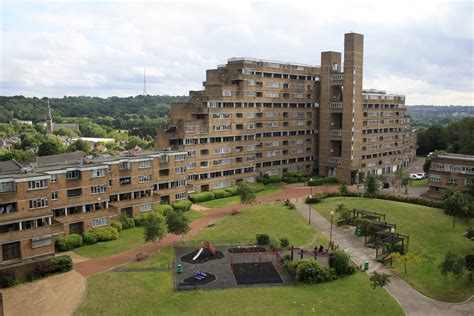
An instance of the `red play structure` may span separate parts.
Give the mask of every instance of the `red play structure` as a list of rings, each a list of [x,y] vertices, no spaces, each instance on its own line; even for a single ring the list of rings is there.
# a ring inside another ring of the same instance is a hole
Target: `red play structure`
[[[205,241],[202,246],[202,248],[206,248],[213,254],[211,255],[215,255],[216,253],[216,249],[212,244],[211,242],[207,241]]]

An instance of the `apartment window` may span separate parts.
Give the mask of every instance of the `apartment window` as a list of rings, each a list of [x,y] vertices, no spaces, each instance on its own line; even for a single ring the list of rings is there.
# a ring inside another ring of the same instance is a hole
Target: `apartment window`
[[[92,186],[91,189],[91,194],[100,194],[106,192],[107,189],[105,185],[99,185],[95,186]]]
[[[147,160],[145,161],[139,161],[138,164],[138,168],[142,169],[146,168],[150,168],[151,166],[151,161]]]
[[[449,184],[452,185],[456,185],[457,181],[457,177],[453,176],[452,175],[449,179]]]
[[[248,91],[247,94],[248,97],[256,97],[256,92],[254,91]]]
[[[29,200],[29,209],[35,209],[48,207],[48,199],[46,198],[37,198],[39,199]]]
[[[169,176],[169,169],[163,169],[159,170],[159,176],[162,177]]]
[[[6,182],[0,182],[0,193],[7,192],[11,192],[15,191],[15,182],[13,181],[10,181]]]
[[[124,162],[120,162],[119,165],[119,169],[124,170],[130,170],[130,162],[128,161],[122,161]]]
[[[2,246],[2,255],[3,261],[8,261],[12,260],[21,259],[21,251],[20,242],[18,241],[16,242],[4,244]]]
[[[175,168],[175,174],[180,174],[184,173],[184,167],[179,167]]]
[[[231,90],[225,89],[222,90],[222,95],[225,96],[230,97],[232,95]]]
[[[139,211],[142,212],[147,212],[153,210],[153,207],[152,203],[146,203],[148,204],[139,205]]]
[[[216,119],[231,119],[231,116],[233,116],[229,113],[213,113],[213,118]]]
[[[247,114],[247,118],[251,119],[255,118],[255,113],[254,112],[250,112],[248,113]]]
[[[178,200],[182,200],[186,198],[186,192],[181,192],[176,194],[175,195],[175,199]]]
[[[150,182],[151,180],[151,175],[142,175],[138,176],[138,181],[139,183],[143,183]]]
[[[38,180],[28,181],[28,190],[35,190],[47,188],[47,180],[45,179],[40,179],[42,180]]]
[[[207,168],[208,166],[208,161],[201,161],[200,163],[200,167],[203,168]]]
[[[190,150],[189,152],[188,150],[187,156],[190,157],[194,157],[195,155],[195,150]]]
[[[120,183],[121,187],[123,185],[127,185],[131,184],[131,179],[130,177],[126,177],[124,178],[120,178]]]
[[[106,176],[107,172],[107,169],[103,168],[104,169],[100,169],[92,170],[91,175],[92,178],[97,178]]]
[[[108,183],[109,187],[112,187],[113,181],[112,180],[108,180]]]
[[[108,166],[108,172],[112,172],[112,166],[110,163]]]
[[[108,218],[106,217],[102,217],[100,218],[96,218],[92,219],[92,227],[97,227],[106,226],[108,223]]]
[[[219,148],[214,148],[213,151],[214,154],[222,154],[231,153],[231,147],[217,147]]]
[[[54,174],[50,176],[50,182],[52,183],[56,183],[58,181],[57,174]]]
[[[254,151],[255,150],[255,146],[253,145],[248,145],[247,147],[247,151]]]
[[[175,156],[175,161],[182,161],[186,159],[186,154],[180,154]]]
[[[429,180],[432,182],[437,183],[441,182],[441,176],[437,175],[430,175]]]
[[[271,98],[277,98],[279,97],[279,93],[277,92],[267,92],[265,95],[266,97]]]
[[[256,81],[254,80],[248,80],[247,82],[248,86],[255,86],[256,85]]]
[[[213,161],[213,165],[215,166],[219,165],[223,165],[230,164],[231,163],[231,159],[229,158],[225,158],[227,159],[218,159]]]
[[[187,169],[194,169],[196,166],[196,162],[189,162],[187,165]]]
[[[78,170],[71,170],[66,172],[66,179],[70,180],[75,179],[80,179],[80,171]]]
[[[56,200],[58,199],[58,195],[57,191],[52,191],[51,194],[51,200]]]
[[[267,82],[266,85],[266,87],[271,88],[280,88],[280,83],[276,82]]]
[[[214,131],[227,131],[231,130],[232,127],[231,124],[226,124],[228,125],[214,125],[213,128]]]
[[[77,189],[73,189],[67,190],[67,197],[69,198],[73,198],[78,197],[82,195],[82,188],[75,188]]]

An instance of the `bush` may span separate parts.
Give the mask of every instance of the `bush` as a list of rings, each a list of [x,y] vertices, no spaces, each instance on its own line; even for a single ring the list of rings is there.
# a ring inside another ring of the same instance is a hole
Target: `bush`
[[[33,280],[44,277],[57,271],[55,267],[51,262],[50,260],[44,260],[46,261],[41,261],[36,263],[33,268],[32,273],[29,277],[30,280]]]
[[[444,204],[442,201],[437,201],[416,197],[397,196],[386,194],[378,194],[375,198],[381,199],[395,201],[414,204],[431,207],[438,208],[443,208]]]
[[[281,250],[281,243],[279,239],[272,237],[269,242],[269,247],[271,251],[277,251]]]
[[[323,178],[312,179],[307,183],[311,186],[316,186],[330,184],[338,184],[339,182],[339,180],[335,177],[327,177]]]
[[[111,226],[117,229],[118,232],[121,232],[123,228],[123,225],[121,221],[112,221],[110,226]]]
[[[229,192],[223,189],[219,189],[217,190],[213,190],[212,193],[214,193],[214,198],[217,199],[225,198],[231,196]]]
[[[258,178],[258,182],[262,184],[266,185],[270,183],[277,183],[282,182],[282,177],[280,176],[270,176],[266,174],[264,175],[263,175]]]
[[[81,235],[75,234],[69,234],[71,235],[66,235],[62,236],[57,239],[57,246],[60,251],[68,251],[81,246],[82,244],[82,239]]]
[[[327,269],[323,267],[317,262],[313,259],[308,260],[303,260],[296,262],[292,263],[292,269],[296,278],[296,282],[301,282],[309,284],[314,284],[326,282],[336,279],[336,273],[334,269]]]
[[[66,272],[71,270],[73,265],[73,263],[72,258],[68,255],[64,255],[66,256],[61,256],[50,259],[50,263],[54,266],[55,272]]]
[[[287,172],[289,173],[285,173],[282,178],[282,181],[286,183],[298,183],[307,181],[309,177],[308,176],[301,172]]]
[[[210,191],[208,192],[195,193],[190,195],[189,194],[189,199],[194,203],[198,203],[208,201],[215,199],[215,196],[213,192]]]
[[[135,226],[140,227],[142,227],[144,225],[145,217],[147,215],[142,214],[142,215],[137,216],[133,218],[135,223]]]
[[[1,272],[0,273],[0,288],[5,288],[15,285],[16,275],[13,271],[3,271]]]
[[[338,276],[349,275],[354,273],[356,269],[354,265],[351,264],[349,255],[348,255],[342,250],[336,250],[332,255],[331,264],[331,268],[334,268],[335,271]]]
[[[230,194],[230,196],[234,196],[239,194],[239,190],[238,186],[231,186],[224,189],[224,190]]]
[[[268,234],[257,234],[256,236],[256,240],[258,245],[268,245],[270,241],[270,238]]]
[[[250,186],[250,187],[255,193],[263,191],[265,189],[265,185],[264,185],[261,183],[253,183],[248,185]]]
[[[126,216],[128,215],[122,214],[120,218],[120,221],[122,225],[122,229],[128,229],[134,227],[135,227],[135,220],[134,222],[133,218]]]
[[[174,210],[172,206],[167,204],[163,204],[161,205],[160,205],[155,208],[155,212],[159,212],[161,215],[165,216],[170,212]]]
[[[287,237],[283,237],[281,238],[280,239],[280,243],[282,248],[286,248],[289,247],[290,243],[288,238]]]
[[[88,245],[97,243],[98,239],[96,234],[92,231],[88,232],[84,232],[83,235],[83,242]],[[121,223],[119,222],[118,222],[119,224]]]
[[[115,240],[117,239],[119,235],[117,229],[113,227],[109,226],[103,226],[105,227],[100,227],[93,229],[93,231],[97,236],[97,240],[100,241],[106,241]]]
[[[172,208],[176,211],[180,211],[184,212],[190,210],[191,206],[192,206],[192,202],[188,201],[178,201],[172,205]]]

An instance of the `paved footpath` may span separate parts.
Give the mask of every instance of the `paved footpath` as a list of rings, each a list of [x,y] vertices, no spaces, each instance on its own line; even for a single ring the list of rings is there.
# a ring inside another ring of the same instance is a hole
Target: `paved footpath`
[[[334,220],[332,232],[332,239],[335,245],[337,245],[349,254],[354,262],[359,266],[363,264],[366,260],[369,261],[369,274],[376,270],[391,274],[391,283],[384,288],[396,299],[407,315],[474,315],[474,296],[462,303],[450,303],[434,300],[423,295],[416,290],[396,275],[375,260],[375,250],[364,246],[364,239],[354,235],[355,227],[336,227]],[[311,207],[311,222],[314,227],[329,238],[331,231],[331,226],[329,221]],[[303,200],[292,200],[300,213],[308,220],[309,214],[309,206],[302,201]]]
[[[93,275],[97,273],[113,269],[135,259],[138,253],[149,254],[158,251],[158,249],[170,246],[182,240],[181,235],[176,235],[168,234],[159,244],[153,243],[144,244],[138,247],[125,252],[110,257],[86,260],[74,264],[74,269],[85,276]],[[311,188],[309,187],[287,186],[280,192],[258,197],[256,203],[269,202],[287,199],[301,199],[309,194],[319,192],[333,192],[338,190],[338,186],[323,186]],[[185,235],[187,237],[196,233],[202,229],[214,223],[225,216],[230,214],[233,210],[242,211],[249,207],[249,205],[234,204],[226,207],[213,209],[199,209],[203,213],[203,217],[195,221],[190,224],[190,231]]]

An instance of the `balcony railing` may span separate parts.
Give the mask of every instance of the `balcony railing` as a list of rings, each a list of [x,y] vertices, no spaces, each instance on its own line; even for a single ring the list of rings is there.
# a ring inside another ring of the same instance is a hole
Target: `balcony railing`
[[[329,130],[329,134],[330,136],[334,136],[338,137],[342,136],[342,130],[338,129],[331,129],[333,130]]]
[[[336,102],[331,102],[330,104],[330,108],[333,109],[342,109],[343,107],[343,103],[342,101],[338,101]]]
[[[328,159],[329,163],[338,164],[340,164],[342,161],[342,157],[329,157]]]
[[[336,74],[332,74],[331,77],[332,80],[343,80],[344,78],[344,74],[342,73],[338,73]]]

